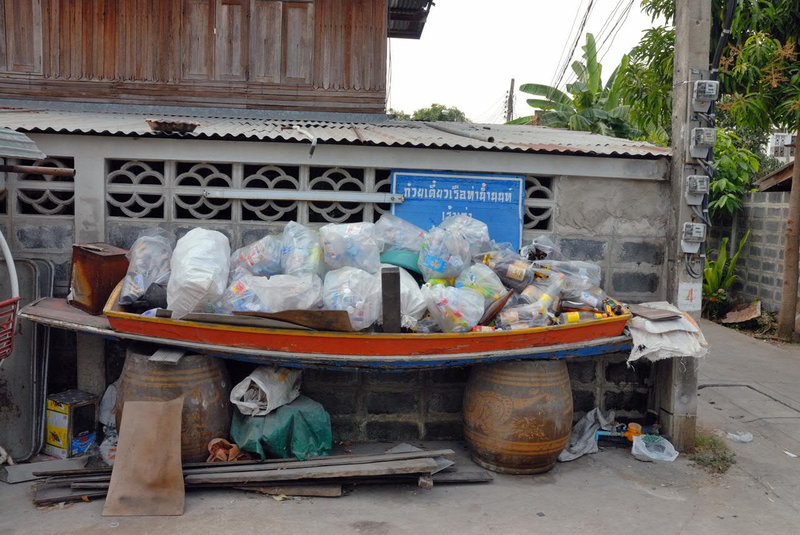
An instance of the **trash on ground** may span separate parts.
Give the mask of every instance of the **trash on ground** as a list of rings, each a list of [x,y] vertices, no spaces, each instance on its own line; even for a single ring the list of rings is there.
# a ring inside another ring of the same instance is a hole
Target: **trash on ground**
[[[598,453],[598,443],[595,435],[598,430],[604,430],[611,431],[615,417],[615,412],[612,410],[605,413],[598,408],[594,408],[582,417],[573,427],[567,444],[558,457],[558,461],[562,462],[566,462],[574,460],[586,454]]]
[[[654,435],[638,435],[633,437],[631,453],[639,460],[648,462],[659,461],[671,462],[675,460],[679,454],[668,440],[663,437]]]
[[[753,435],[748,432],[737,431],[736,433],[727,432],[726,437],[736,442],[740,442],[745,443],[751,442],[753,439]]]
[[[735,309],[727,313],[720,321],[724,324],[741,323],[760,317],[762,313],[761,308],[761,301],[759,300]]]

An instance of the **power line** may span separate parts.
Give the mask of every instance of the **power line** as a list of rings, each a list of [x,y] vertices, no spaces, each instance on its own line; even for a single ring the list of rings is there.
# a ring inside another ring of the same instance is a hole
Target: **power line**
[[[572,24],[568,33],[552,76],[551,79],[550,85],[554,87],[559,72],[561,69],[562,61],[568,61],[569,58],[565,59],[564,55],[566,52],[568,45],[572,38],[575,27],[575,24],[580,17],[579,16],[583,4],[583,0],[581,0],[576,11],[572,21]]]
[[[560,73],[557,81],[552,87],[558,87],[561,83],[566,73],[566,69],[574,54],[581,35],[582,35],[586,25],[586,23],[591,13],[594,6],[594,0],[589,0],[589,4],[582,20],[578,31],[573,42],[569,53]]]

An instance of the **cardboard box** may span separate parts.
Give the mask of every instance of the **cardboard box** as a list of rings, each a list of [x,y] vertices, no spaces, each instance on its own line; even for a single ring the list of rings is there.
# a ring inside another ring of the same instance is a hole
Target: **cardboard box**
[[[86,454],[96,441],[98,397],[79,390],[70,390],[49,396],[46,403],[46,436],[45,453],[62,459]]]

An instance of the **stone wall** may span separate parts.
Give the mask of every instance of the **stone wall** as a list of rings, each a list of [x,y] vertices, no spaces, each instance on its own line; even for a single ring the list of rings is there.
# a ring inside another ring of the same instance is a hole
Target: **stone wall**
[[[742,236],[749,228],[750,234],[737,265],[737,273],[740,278],[734,288],[737,297],[744,302],[760,299],[763,309],[774,312],[779,311],[782,292],[783,277],[782,279],[785,240],[784,231],[788,212],[789,192],[759,192],[749,194],[745,197],[744,206],[737,219],[735,237],[733,230],[734,225],[714,227],[708,249],[718,250],[720,241],[725,236],[733,237],[731,241],[735,241],[734,250]]]
[[[309,397],[323,404],[331,416],[335,441],[366,441],[441,440],[462,438],[461,412],[464,387],[470,372],[469,366],[436,370],[403,372],[304,370],[302,392]],[[574,421],[596,406],[604,410],[614,409],[621,419],[643,419],[646,414],[649,390],[651,366],[644,361],[628,368],[626,354],[615,354],[567,363],[573,390]]]

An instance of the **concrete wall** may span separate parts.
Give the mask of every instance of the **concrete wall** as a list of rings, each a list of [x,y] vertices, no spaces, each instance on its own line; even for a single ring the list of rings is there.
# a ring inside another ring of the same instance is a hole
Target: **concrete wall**
[[[709,249],[718,250],[720,241],[724,236],[732,236],[731,241],[735,241],[734,247],[738,246],[738,241],[749,228],[750,234],[737,265],[737,273],[740,278],[734,287],[735,295],[744,302],[761,300],[763,309],[774,312],[779,311],[782,292],[785,236],[784,231],[788,212],[789,192],[758,192],[749,194],[745,197],[743,210],[738,214],[735,237],[732,224],[713,228]]]
[[[74,215],[50,224],[44,220],[34,222],[30,233],[26,217],[10,210],[5,218],[16,228],[15,250],[22,255],[37,252],[40,239],[60,238],[45,250],[64,263],[68,258],[71,241],[107,241],[128,247],[140,229],[158,224],[179,233],[198,225],[226,232],[235,248],[296,216],[303,223],[320,224],[318,206],[298,202],[297,211],[274,217],[274,211],[249,208],[238,201],[221,210],[206,205],[208,216],[190,216],[178,201],[187,204],[197,192],[180,181],[180,171],[195,162],[211,161],[232,188],[244,187],[251,168],[266,165],[279,166],[299,189],[311,189],[324,168],[345,168],[362,191],[385,191],[390,168],[518,173],[526,176],[524,240],[545,233],[559,243],[566,258],[596,262],[603,268],[603,288],[616,297],[629,303],[665,299],[665,260],[668,187],[665,161],[531,154],[518,154],[375,147],[319,146],[310,163],[307,145],[197,140],[116,138],[99,136],[38,135],[34,138],[45,153],[73,158],[79,174],[74,185]],[[336,436],[339,440],[453,438],[460,437],[460,409],[467,369],[454,369],[411,373],[306,371],[304,382],[305,393],[323,403],[332,414]],[[649,367],[638,365],[633,371],[624,364],[625,354],[570,364],[577,418],[595,406],[621,411],[621,416],[643,417],[651,389]],[[147,162],[152,172],[132,171],[130,183],[113,179],[112,172],[122,170],[125,161]],[[364,205],[353,212],[358,220],[375,220],[386,207]],[[125,208],[135,215],[126,215],[119,207],[135,194],[141,196]],[[50,232],[65,225],[74,229],[72,233]],[[157,207],[149,209],[141,203],[142,199]],[[61,269],[62,286],[68,271]]]

